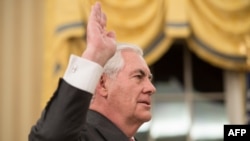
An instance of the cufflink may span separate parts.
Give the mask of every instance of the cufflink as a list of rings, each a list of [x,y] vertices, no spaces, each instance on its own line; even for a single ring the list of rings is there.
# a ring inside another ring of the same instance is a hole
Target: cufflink
[[[71,68],[71,72],[74,73],[77,71],[77,66],[75,65]]]

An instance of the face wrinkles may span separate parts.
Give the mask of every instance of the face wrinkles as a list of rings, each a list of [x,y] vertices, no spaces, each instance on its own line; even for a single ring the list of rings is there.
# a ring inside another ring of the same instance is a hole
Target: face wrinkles
[[[152,74],[150,72],[148,73],[142,69],[139,68],[131,72],[131,76],[134,77],[138,77],[138,79],[145,79],[148,78],[151,82],[153,77]]]
[[[134,115],[138,118],[145,122],[151,119],[151,96],[154,90],[151,90],[150,85],[151,85],[152,75],[147,66],[145,64],[141,66],[137,66],[135,69],[131,71],[130,80],[131,81],[135,81],[137,85],[134,87],[138,87],[138,90],[134,97],[133,96],[135,103],[134,101],[135,106]]]
[[[113,84],[112,82],[112,87],[114,88],[112,92],[114,97],[113,101],[116,105],[115,107],[124,115],[130,115],[127,117],[134,118],[135,118],[142,121],[148,121],[151,117],[150,108],[151,110],[151,96],[155,89],[151,83],[152,75],[146,63],[143,59],[143,58],[132,52],[126,52],[123,54],[124,58],[124,66],[118,73],[117,78]]]

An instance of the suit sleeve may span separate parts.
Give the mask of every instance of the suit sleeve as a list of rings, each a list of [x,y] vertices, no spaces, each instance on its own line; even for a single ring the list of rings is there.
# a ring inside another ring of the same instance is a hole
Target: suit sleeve
[[[80,134],[84,127],[86,120],[87,113],[94,89],[102,73],[102,69],[91,62],[84,60],[78,59],[80,58],[71,57],[70,62],[67,69],[63,79],[60,79],[59,82],[58,87],[50,100],[47,104],[40,118],[37,122],[31,129],[29,136],[29,141],[75,141],[80,138]],[[97,78],[89,77],[92,75],[97,75]]]

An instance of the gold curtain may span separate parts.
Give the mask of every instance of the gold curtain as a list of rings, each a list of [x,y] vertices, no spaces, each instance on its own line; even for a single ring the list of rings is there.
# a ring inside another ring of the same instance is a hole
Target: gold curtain
[[[167,4],[165,10],[166,8],[165,21],[165,32],[168,37],[177,38],[187,38],[190,34],[190,29],[188,19],[188,11],[187,6],[188,0],[167,0],[166,2]]]
[[[56,87],[59,77],[62,77],[68,62],[69,55],[73,53],[79,55],[84,49],[86,45],[85,42],[85,33],[87,17],[90,11],[90,7],[96,0],[46,0],[46,12],[45,27],[46,31],[45,40],[45,49],[44,64],[45,68],[44,79],[44,92],[42,106],[43,107],[51,96]],[[162,0],[153,1],[149,0],[125,0],[127,1],[119,0],[100,0],[103,10],[107,15],[108,21],[107,26],[108,30],[115,30],[118,42],[127,42],[139,45],[143,48],[145,54],[145,58],[149,65],[154,63],[159,58],[167,51],[172,41],[172,38],[166,37],[166,33],[164,31],[166,10],[167,2]]]
[[[57,85],[58,79],[62,77],[67,65],[69,56],[71,54],[75,54],[79,55],[83,50],[85,46],[85,39],[84,41],[86,22],[86,13],[84,13],[90,9],[86,6],[88,1],[78,0],[46,0],[45,15],[45,35],[44,62],[43,92],[42,99],[42,107],[44,107],[46,103],[53,93]]]
[[[199,56],[203,59],[212,64],[218,67],[225,69],[229,69],[239,71],[250,71],[250,62],[248,61],[250,58],[250,47],[248,42],[250,42],[250,1],[242,0],[230,0],[226,1],[210,0],[189,0],[188,6],[188,10],[189,20],[193,34],[188,38],[188,42],[191,49]]]
[[[229,69],[237,71],[250,71],[250,1],[246,0],[229,0],[225,1],[211,0],[99,0],[108,19],[107,28],[115,31],[119,42],[129,42],[141,46],[145,54],[144,56],[148,64],[151,65],[167,52],[173,41],[178,38],[186,39],[191,50],[204,60],[211,64],[223,69]],[[90,11],[90,6],[97,0],[46,0],[46,22],[45,26],[46,30],[45,41],[45,64],[43,106],[55,89],[58,81],[58,78],[62,76],[67,64],[68,58],[71,53],[78,54],[82,53],[85,47],[85,40],[87,17]]]
[[[144,51],[144,56],[148,64],[151,65],[167,51],[173,39],[166,37],[164,30],[166,10],[167,2],[162,0],[153,1],[151,0],[136,0],[138,1],[131,0],[125,0],[127,1],[119,0],[101,0],[102,5],[104,10],[107,14],[108,20],[108,29],[116,31],[117,38],[119,42],[127,42],[135,44],[141,46]]]

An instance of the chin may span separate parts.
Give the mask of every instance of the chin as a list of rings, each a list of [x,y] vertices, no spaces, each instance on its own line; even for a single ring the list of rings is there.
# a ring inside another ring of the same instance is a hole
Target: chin
[[[139,119],[143,122],[145,122],[150,121],[152,116],[151,117],[151,113],[149,113],[145,114],[147,113],[140,115],[140,118]]]

